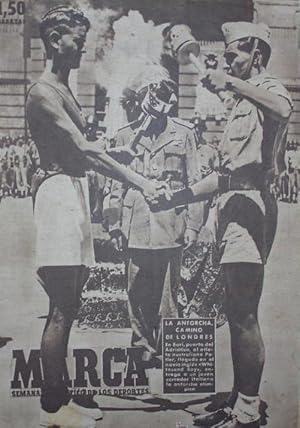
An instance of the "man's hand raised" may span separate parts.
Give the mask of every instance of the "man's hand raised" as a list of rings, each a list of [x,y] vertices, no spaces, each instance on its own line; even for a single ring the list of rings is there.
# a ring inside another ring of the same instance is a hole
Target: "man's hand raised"
[[[210,91],[214,93],[218,93],[230,89],[230,85],[233,78],[222,70],[210,70],[210,72],[201,81],[204,87],[205,87]]]
[[[123,234],[120,229],[115,229],[110,232],[110,234],[111,240],[110,240],[113,247],[117,252],[122,252],[124,248],[124,239],[125,239]]]

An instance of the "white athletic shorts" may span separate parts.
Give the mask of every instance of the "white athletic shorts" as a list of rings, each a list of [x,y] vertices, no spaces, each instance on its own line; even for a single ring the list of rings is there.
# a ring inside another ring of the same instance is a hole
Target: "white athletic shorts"
[[[91,223],[90,216],[88,181],[86,177],[71,177],[63,174],[59,174],[45,180],[41,185],[37,192],[34,210],[34,217],[36,228],[36,267],[49,266],[83,265],[90,266],[95,264]]]

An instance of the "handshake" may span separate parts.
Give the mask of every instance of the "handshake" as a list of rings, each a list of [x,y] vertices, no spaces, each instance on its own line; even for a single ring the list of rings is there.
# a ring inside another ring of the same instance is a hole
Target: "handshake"
[[[181,190],[174,193],[171,189],[168,181],[161,181],[153,179],[149,180],[143,177],[142,183],[139,179],[139,184],[136,184],[138,188],[142,191],[144,197],[151,209],[156,211],[169,209],[181,205],[185,205],[193,200],[193,195],[190,189],[186,189],[185,191]],[[136,154],[130,147],[124,146],[118,146],[118,147],[107,149],[106,153],[119,163],[126,165],[130,165],[130,164],[136,156]],[[125,174],[125,181],[134,183],[129,175]],[[123,176],[124,180],[124,171],[122,171]]]
[[[173,192],[170,187],[167,181],[150,180],[146,182],[142,191],[144,197],[150,207],[152,211],[158,211],[167,210],[179,206],[188,205],[188,204],[196,201],[194,192],[192,187],[184,188],[184,189]],[[204,199],[207,199],[207,195],[205,195]]]
[[[145,199],[153,211],[154,210],[162,210],[170,208],[174,205],[172,205],[173,192],[169,186],[168,182],[164,181],[153,180],[149,180],[145,186],[142,190],[143,195]]]

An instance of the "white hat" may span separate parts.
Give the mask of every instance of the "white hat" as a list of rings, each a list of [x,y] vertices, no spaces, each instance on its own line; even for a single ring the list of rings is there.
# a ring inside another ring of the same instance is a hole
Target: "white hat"
[[[222,25],[222,31],[225,39],[225,43],[228,44],[241,39],[249,37],[257,38],[265,42],[271,49],[271,33],[270,29],[266,24],[262,23],[255,24],[250,22],[227,22]]]

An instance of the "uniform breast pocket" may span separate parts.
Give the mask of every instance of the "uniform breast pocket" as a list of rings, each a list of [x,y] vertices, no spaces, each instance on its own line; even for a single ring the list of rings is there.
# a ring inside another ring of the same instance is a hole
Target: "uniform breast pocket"
[[[176,172],[182,171],[184,165],[184,161],[186,153],[185,148],[182,144],[170,144],[164,148],[165,166],[164,164],[166,172],[167,171],[178,171]]]
[[[244,140],[248,138],[253,128],[257,125],[255,117],[256,108],[248,102],[241,102],[236,108],[233,118],[230,124],[229,132],[229,136],[230,140]]]

